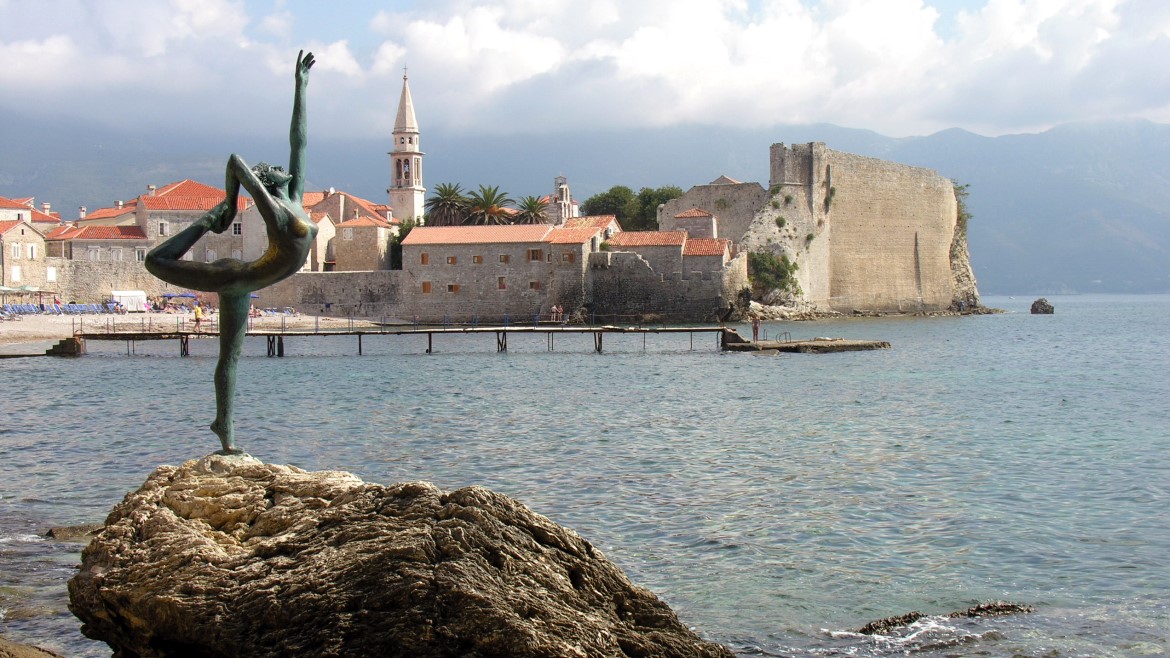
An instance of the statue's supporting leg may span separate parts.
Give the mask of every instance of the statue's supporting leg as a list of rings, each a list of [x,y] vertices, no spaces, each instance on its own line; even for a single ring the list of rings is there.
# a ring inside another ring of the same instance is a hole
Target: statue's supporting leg
[[[244,452],[236,446],[234,436],[234,402],[237,368],[247,328],[247,320],[250,303],[250,293],[220,293],[220,353],[214,377],[217,411],[216,419],[211,426],[212,431],[220,438],[224,454],[239,454]]]

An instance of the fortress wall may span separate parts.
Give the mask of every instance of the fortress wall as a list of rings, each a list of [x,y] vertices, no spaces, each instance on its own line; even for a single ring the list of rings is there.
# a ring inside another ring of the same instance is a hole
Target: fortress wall
[[[943,310],[950,307],[953,289],[950,255],[956,220],[956,205],[952,182],[933,171],[835,151],[827,151],[821,186],[831,198],[826,221],[831,224],[830,305],[834,310],[915,311]]]
[[[670,322],[708,322],[716,320],[729,308],[737,292],[747,285],[746,257],[742,256],[732,260],[721,272],[674,272],[664,275],[654,271],[646,260],[631,252],[599,252],[590,254],[586,291],[592,313],[599,322],[621,321],[629,317],[656,315]]]
[[[314,315],[350,316],[379,318],[384,317],[401,318],[404,311],[402,289],[403,271],[377,270],[371,271],[337,272],[301,272],[259,291],[256,306],[262,308],[274,308],[293,307],[299,312]]]
[[[717,218],[717,231],[719,237],[728,238],[738,244],[748,229],[758,209],[763,206],[768,197],[767,191],[758,183],[744,183],[740,184],[701,185],[693,187],[678,198],[669,201],[660,206],[657,213],[659,227],[668,226],[669,222],[664,223],[664,218],[669,218],[672,222],[675,215],[695,207],[709,212]]]
[[[55,290],[62,302],[93,303],[109,299],[113,290],[142,290],[149,296],[156,296],[166,292],[187,292],[184,288],[167,284],[146,271],[142,263],[135,260],[127,261],[103,261],[71,260],[60,258],[47,258],[45,265],[56,268],[56,282],[43,284],[42,289]],[[52,296],[45,294],[45,302],[52,302]]]

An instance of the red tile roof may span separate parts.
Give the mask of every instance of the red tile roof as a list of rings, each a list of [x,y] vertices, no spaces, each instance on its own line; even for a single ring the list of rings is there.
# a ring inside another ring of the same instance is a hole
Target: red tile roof
[[[563,225],[566,228],[579,228],[594,227],[603,229],[608,227],[611,222],[617,223],[616,215],[594,215],[592,216],[585,216],[570,218],[566,219]],[[620,231],[620,223],[618,226]]]
[[[218,196],[179,196],[175,195],[161,196],[141,196],[138,200],[146,210],[195,211],[205,212],[211,209],[226,198],[226,193],[219,192]],[[245,210],[252,201],[241,196],[236,203],[239,211]]]
[[[27,203],[23,203],[22,200],[15,200],[0,196],[0,209],[28,210],[32,208]]]
[[[361,216],[341,223],[337,224],[337,228],[369,227],[392,228],[391,224],[379,218],[368,216]]]
[[[86,226],[76,227],[67,225],[53,229],[45,238],[52,240],[75,240],[79,239],[92,240],[126,240],[139,239],[144,240],[148,239],[140,227],[136,226]]]
[[[687,239],[687,233],[683,231],[640,231],[636,232],[629,231],[617,233],[607,240],[612,247],[626,247],[683,246]]]
[[[596,227],[589,227],[585,228],[553,228],[546,236],[545,241],[552,244],[582,244],[591,240],[600,234],[601,229]]]
[[[155,191],[154,197],[172,196],[185,197],[209,197],[218,196],[221,200],[226,196],[224,190],[188,179],[183,180],[165,185]],[[150,195],[148,194],[142,196],[145,197]]]
[[[0,234],[6,233],[6,232],[19,225],[24,224],[23,220],[2,220],[0,223]]]
[[[727,239],[709,238],[688,238],[685,244],[683,252],[683,256],[723,256],[729,252],[731,241]]]
[[[695,207],[675,215],[675,218],[691,218],[712,217],[712,214],[699,208]]]
[[[552,229],[547,225],[535,225],[467,226],[417,227],[412,230],[402,244],[407,245],[481,244],[494,244],[543,242],[545,235]]]
[[[104,219],[112,218],[134,213],[136,205],[132,202],[120,208],[115,207],[103,208],[87,213],[86,217],[79,220],[83,222],[91,220]]]

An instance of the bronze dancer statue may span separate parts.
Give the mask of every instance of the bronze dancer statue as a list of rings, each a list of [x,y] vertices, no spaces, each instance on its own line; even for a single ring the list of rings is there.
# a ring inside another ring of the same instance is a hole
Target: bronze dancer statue
[[[225,188],[226,199],[188,227],[152,250],[146,257],[145,268],[160,279],[185,288],[218,293],[220,301],[220,353],[214,377],[217,415],[210,427],[221,441],[223,454],[242,454],[235,444],[233,410],[237,367],[246,333],[251,293],[285,278],[301,269],[318,229],[309,219],[302,206],[307,128],[305,100],[309,71],[315,62],[313,54],[298,53],[295,74],[295,91],[290,133],[290,156],[288,172],[263,162],[250,169],[238,155],[232,154],[227,163]],[[266,225],[269,244],[265,254],[250,262],[227,258],[208,263],[182,260],[182,256],[208,231],[223,233],[235,219],[241,185],[250,193]]]

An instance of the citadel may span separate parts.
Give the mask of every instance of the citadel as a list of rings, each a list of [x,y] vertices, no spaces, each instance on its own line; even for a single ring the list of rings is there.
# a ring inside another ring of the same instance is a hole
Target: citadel
[[[543,225],[425,226],[424,154],[408,81],[405,75],[393,132],[387,205],[333,189],[305,193],[303,204],[319,231],[302,271],[260,293],[264,307],[294,307],[303,313],[436,322],[493,322],[548,317],[554,308],[591,319],[654,318],[681,323],[743,318],[750,311],[749,253],[771,253],[792,268],[788,289],[770,291],[762,300],[817,313],[930,313],[966,311],[980,306],[954,184],[934,171],[835,151],[820,143],[771,146],[768,185],[720,177],[658,207],[658,231],[624,232],[615,216],[581,216],[565,177],[555,178]],[[108,299],[114,290],[140,290],[151,296],[184,292],[149,275],[142,266],[148,250],[191,224],[225,198],[224,191],[189,180],[149,188],[138,198],[91,212],[81,207],[77,221],[67,223],[45,203],[38,210],[32,198],[0,198],[0,285],[36,290],[63,300],[87,302]],[[226,257],[253,261],[268,245],[263,220],[249,199],[241,198],[237,221],[223,234],[207,234],[186,257],[212,261]],[[392,246],[406,220],[415,225],[401,242],[401,269],[392,269]]]

